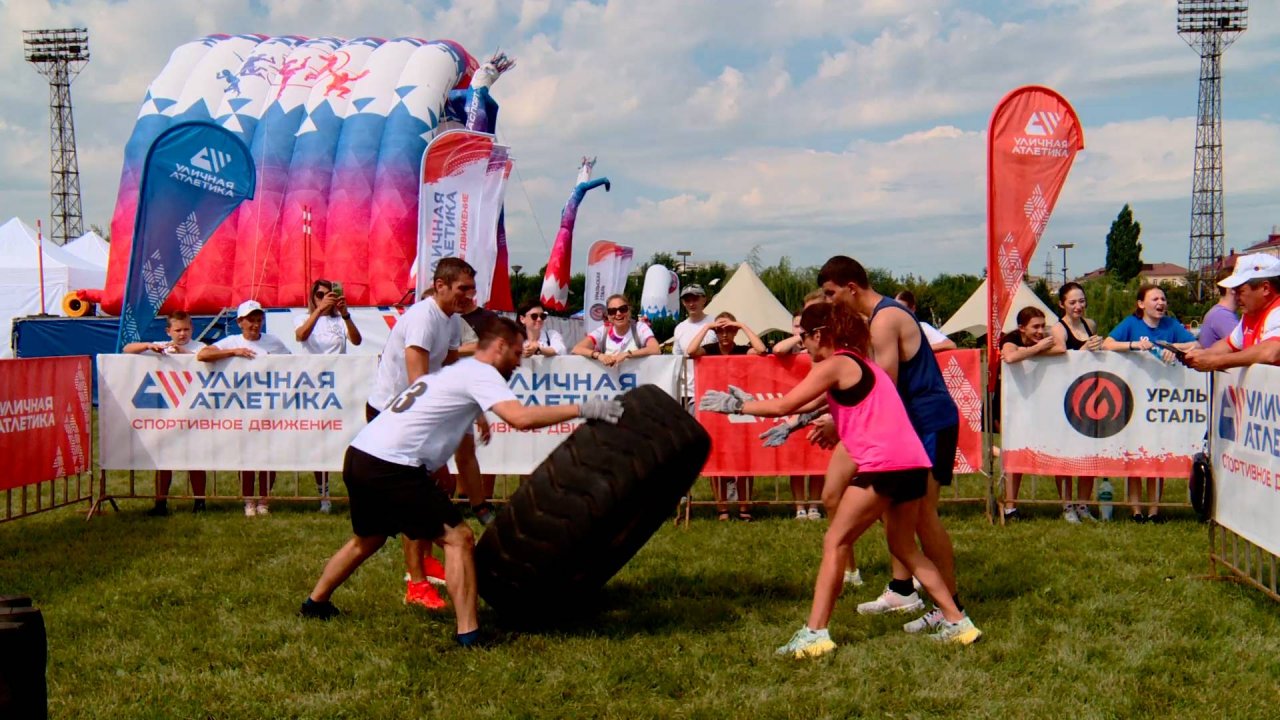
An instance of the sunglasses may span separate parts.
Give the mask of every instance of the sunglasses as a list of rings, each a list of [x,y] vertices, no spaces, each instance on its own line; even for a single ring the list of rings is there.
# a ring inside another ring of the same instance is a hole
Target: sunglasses
[[[621,306],[611,307],[606,309],[607,315],[622,315],[628,313],[630,308],[626,304]]]
[[[820,330],[825,329],[825,326],[814,327],[812,330],[802,330],[799,334],[800,339],[803,341],[817,333]]]
[[[529,312],[526,317],[533,321],[538,321],[545,320],[548,316],[548,314],[544,312]]]

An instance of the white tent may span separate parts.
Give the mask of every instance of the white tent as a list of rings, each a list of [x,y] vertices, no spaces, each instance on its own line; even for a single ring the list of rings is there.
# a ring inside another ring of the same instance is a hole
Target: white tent
[[[733,314],[737,320],[761,335],[771,330],[777,330],[790,334],[793,316],[772,294],[746,262],[740,265],[721,290],[711,301],[704,312],[713,318],[721,312],[727,311]],[[739,333],[738,342],[745,342],[745,338]]]
[[[75,240],[69,242],[61,248],[65,252],[83,260],[92,266],[105,271],[108,264],[110,245],[95,232],[91,230]]]
[[[988,304],[986,279],[978,288],[940,329],[942,333],[948,335],[961,332],[967,332],[976,336],[984,336],[987,331]],[[1045,313],[1047,324],[1051,325],[1058,321],[1058,315],[1040,300],[1025,282],[1022,282],[1003,321],[1002,331],[1007,332],[1017,328],[1016,316],[1021,309],[1028,306],[1037,307]]]
[[[41,259],[35,232],[17,217],[0,226],[0,330],[3,334],[3,340],[0,344],[0,357],[11,357],[11,324],[13,318],[40,313],[41,309],[40,289]],[[75,289],[105,287],[105,270],[66,252],[63,248],[46,241],[44,245],[43,267],[45,312],[61,316],[61,302],[66,293]]]

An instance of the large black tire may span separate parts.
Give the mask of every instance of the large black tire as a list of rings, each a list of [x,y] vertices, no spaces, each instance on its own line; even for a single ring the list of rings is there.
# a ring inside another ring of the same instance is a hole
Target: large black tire
[[[655,386],[641,386],[622,396],[625,412],[617,426],[595,421],[582,425],[535,470],[513,495],[478,542],[475,555],[479,593],[508,625],[544,626],[576,614],[591,603],[605,583],[632,558],[675,509],[700,473],[710,451],[710,436],[678,402]]]
[[[41,610],[28,606],[13,605],[0,608],[0,718],[27,719],[44,719],[48,717],[46,668],[48,659],[46,630]],[[20,602],[26,598],[8,598]]]

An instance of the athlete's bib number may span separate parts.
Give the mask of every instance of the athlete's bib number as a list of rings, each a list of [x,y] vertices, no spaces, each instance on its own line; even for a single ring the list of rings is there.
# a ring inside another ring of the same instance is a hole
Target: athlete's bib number
[[[427,387],[426,383],[422,381],[418,381],[413,384],[398,396],[389,409],[392,413],[400,413],[410,408],[415,402],[417,397],[421,396],[425,391]]]

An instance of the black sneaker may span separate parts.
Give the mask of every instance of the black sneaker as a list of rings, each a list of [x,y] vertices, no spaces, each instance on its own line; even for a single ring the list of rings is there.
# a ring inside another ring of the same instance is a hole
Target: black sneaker
[[[202,499],[198,499],[194,501],[192,513],[202,513],[206,511],[206,501]]]
[[[1003,515],[1005,522],[1013,522],[1020,521],[1024,519],[1017,508],[1004,513]]]
[[[152,517],[164,517],[170,514],[167,503],[163,502],[156,502],[152,509],[146,511],[146,515]]]
[[[1153,524],[1163,524],[1167,522],[1167,519],[1164,515],[1158,514],[1147,516],[1147,521]]]
[[[1148,518],[1140,513],[1135,513],[1131,516],[1131,520],[1135,523],[1143,524],[1147,522]]]
[[[327,620],[340,614],[340,611],[329,601],[317,602],[307,598],[300,608],[299,614],[306,618],[323,620]]]

